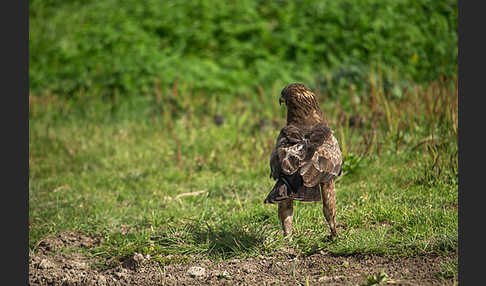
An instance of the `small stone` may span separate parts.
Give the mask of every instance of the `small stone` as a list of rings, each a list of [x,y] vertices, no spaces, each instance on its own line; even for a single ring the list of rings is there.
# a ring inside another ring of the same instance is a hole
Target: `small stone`
[[[55,265],[47,259],[42,259],[38,265],[38,268],[43,269],[47,269],[54,268]]]
[[[135,252],[133,256],[133,260],[137,263],[138,263],[142,262],[145,258],[142,254]]]
[[[190,267],[187,272],[191,277],[200,277],[205,276],[206,272],[205,268],[196,266],[192,266],[194,267]]]
[[[71,264],[66,265],[66,268],[71,269],[87,269],[88,267],[88,266],[85,262],[79,261],[73,261],[69,263]]]
[[[114,273],[117,278],[120,279],[125,278],[123,277],[127,276],[127,270],[123,268],[121,268],[120,271]]]
[[[332,278],[327,276],[323,276],[319,278],[318,281],[321,282],[327,282],[331,280]]]

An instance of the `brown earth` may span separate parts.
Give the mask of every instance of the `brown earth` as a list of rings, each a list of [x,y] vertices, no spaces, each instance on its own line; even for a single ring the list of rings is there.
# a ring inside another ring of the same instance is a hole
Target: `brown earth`
[[[29,255],[29,285],[225,285],[379,285],[369,283],[368,278],[376,276],[383,270],[387,278],[382,280],[382,284],[399,285],[455,285],[453,278],[445,279],[437,274],[443,270],[440,263],[456,261],[458,255],[439,256],[395,257],[373,255],[333,256],[322,252],[305,257],[297,256],[290,250],[280,255],[242,259],[235,259],[223,261],[212,261],[203,257],[194,259],[190,263],[161,265],[151,257],[136,253],[117,266],[103,268],[95,266],[99,262],[94,258],[90,258],[74,251],[59,252],[59,249],[88,248],[103,242],[100,238],[86,236],[76,232],[64,232],[53,238],[45,239],[38,244],[36,252]]]

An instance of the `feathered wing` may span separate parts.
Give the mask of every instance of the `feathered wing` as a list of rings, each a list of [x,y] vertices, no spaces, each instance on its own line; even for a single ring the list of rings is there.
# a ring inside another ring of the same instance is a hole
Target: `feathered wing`
[[[337,176],[339,176],[342,169],[342,155],[337,140],[331,132],[328,138],[322,142],[313,155],[311,160],[305,163],[300,170],[300,173],[303,178],[303,184],[307,187],[311,187],[321,182],[326,182]]]
[[[342,167],[342,160],[339,145],[331,130],[322,124],[316,124],[312,128],[305,130],[292,125],[287,126],[282,129],[279,135],[275,146],[270,158],[271,177],[277,181],[265,200],[265,203],[274,203],[291,197],[296,200],[312,202],[313,201],[320,201],[320,196],[319,183],[328,181],[339,175]]]

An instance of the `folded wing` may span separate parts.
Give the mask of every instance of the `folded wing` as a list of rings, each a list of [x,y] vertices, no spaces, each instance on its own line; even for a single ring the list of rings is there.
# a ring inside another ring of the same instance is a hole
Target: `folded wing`
[[[296,200],[307,201],[320,201],[319,183],[328,181],[339,175],[342,167],[342,162],[341,151],[338,143],[331,130],[323,124],[316,124],[312,128],[306,129],[291,125],[284,127],[280,133],[270,159],[271,177],[278,180],[264,202],[271,203],[286,199],[291,196]]]

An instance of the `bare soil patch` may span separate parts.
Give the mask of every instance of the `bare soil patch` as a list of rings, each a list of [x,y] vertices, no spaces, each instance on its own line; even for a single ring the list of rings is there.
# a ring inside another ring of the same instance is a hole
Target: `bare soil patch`
[[[336,257],[323,252],[304,257],[297,256],[290,251],[272,256],[216,261],[195,257],[192,262],[180,264],[161,265],[151,257],[136,253],[119,265],[107,268],[96,267],[97,259],[89,258],[77,252],[57,251],[61,249],[88,248],[103,242],[99,238],[88,237],[80,233],[72,232],[64,232],[53,238],[47,239],[39,243],[37,252],[29,254],[29,285],[256,285],[307,285],[343,285],[365,285],[368,278],[382,271],[387,274],[388,279],[383,283],[391,285],[454,285],[453,278],[447,279],[438,275],[442,271],[441,264],[457,260],[457,255],[438,256],[434,255],[411,257],[395,257],[372,255],[356,255],[345,257]]]

